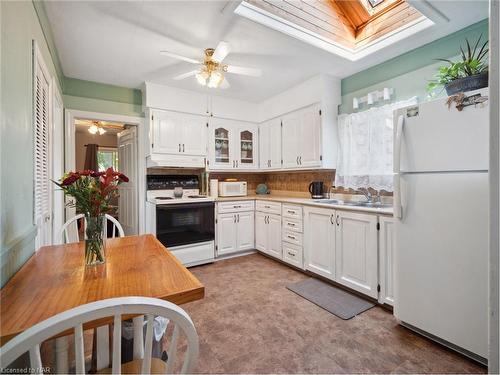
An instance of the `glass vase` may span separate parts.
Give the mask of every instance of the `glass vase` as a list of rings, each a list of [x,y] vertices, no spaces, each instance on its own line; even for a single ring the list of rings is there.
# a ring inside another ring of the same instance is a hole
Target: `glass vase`
[[[100,215],[96,216],[86,215],[86,228],[85,251],[85,264],[89,266],[101,264],[105,262],[105,228],[106,220],[105,215]]]

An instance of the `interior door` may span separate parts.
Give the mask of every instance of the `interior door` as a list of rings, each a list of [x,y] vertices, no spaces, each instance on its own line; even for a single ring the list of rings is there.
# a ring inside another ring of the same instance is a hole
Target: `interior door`
[[[355,290],[374,298],[378,298],[378,292],[377,288],[378,282],[378,262],[377,257],[378,253],[377,234],[377,216],[357,213],[337,211],[336,216],[336,226],[337,226],[335,251],[336,257],[336,271],[335,280],[339,283],[347,286]]]
[[[299,158],[299,167],[316,167],[321,166],[320,156],[321,152],[320,134],[321,128],[321,118],[319,114],[319,107],[315,105],[306,108],[300,111],[300,121],[298,125],[298,146],[300,147]]]
[[[33,55],[35,57],[34,66],[33,104],[35,109],[33,114],[34,128],[34,222],[37,227],[37,232],[35,240],[35,248],[37,251],[40,247],[52,244],[52,190],[50,185],[52,153],[52,138],[50,122],[50,93],[51,89],[50,85],[51,81],[50,76],[40,55],[37,48]]]
[[[237,214],[237,247],[238,251],[242,250],[253,249],[255,240],[254,234],[255,216],[253,210],[248,212],[242,212]]]
[[[282,131],[282,148],[283,164],[283,168],[299,168],[299,150],[301,147],[298,140],[299,135],[300,121],[300,113],[294,112],[283,117],[282,122],[283,122]]]
[[[153,148],[152,146],[153,153],[178,154],[182,153],[182,136],[183,122],[179,114],[166,111],[155,110],[153,113]]]
[[[255,248],[260,251],[267,253],[267,243],[268,239],[267,232],[267,217],[268,215],[262,212],[255,212]]]
[[[270,214],[272,215],[268,215],[267,234],[267,253],[277,258],[282,259],[282,246],[281,241],[282,243],[281,234],[281,215],[274,215]]]
[[[227,254],[235,252],[238,250],[237,237],[237,218],[235,213],[228,213],[224,214],[218,214],[217,231],[217,240],[218,248],[217,246],[218,255]]]
[[[328,209],[320,209],[305,207],[304,233],[305,235],[304,249],[306,262],[305,269],[333,280],[335,273],[335,211]]]
[[[137,131],[136,126],[132,126],[117,134],[118,140],[118,161],[119,171],[124,174],[129,178],[129,182],[119,184],[118,215],[118,220],[123,228],[125,235],[134,235],[138,233],[138,196],[137,155]]]
[[[182,135],[181,154],[200,156],[206,156],[207,152],[207,122],[206,118],[202,116],[191,115],[185,114],[182,123]]]

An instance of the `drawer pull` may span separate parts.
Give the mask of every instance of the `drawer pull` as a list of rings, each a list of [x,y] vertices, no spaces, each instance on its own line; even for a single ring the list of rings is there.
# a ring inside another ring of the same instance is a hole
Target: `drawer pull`
[[[290,252],[291,251],[287,251],[288,255],[295,257],[295,254]]]
[[[234,208],[241,208],[241,205],[236,205],[234,206],[232,207]]]
[[[267,205],[263,207],[266,207],[264,208],[270,209],[272,207]]]
[[[286,236],[291,239],[295,240],[297,239],[293,236],[289,235]]]
[[[287,225],[290,226],[295,227],[295,224],[293,223],[288,222]]]
[[[296,214],[296,212],[292,210],[287,210],[288,213],[292,214]]]

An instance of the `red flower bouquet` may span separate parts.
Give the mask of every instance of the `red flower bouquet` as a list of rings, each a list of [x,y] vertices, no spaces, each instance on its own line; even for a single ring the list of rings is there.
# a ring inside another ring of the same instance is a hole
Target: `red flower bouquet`
[[[129,180],[124,174],[113,170],[113,168],[109,168],[104,172],[98,172],[89,170],[85,170],[80,172],[70,172],[64,175],[56,184],[61,188],[66,196],[70,196],[74,198],[68,205],[76,208],[77,212],[84,214],[86,223],[85,260],[87,265],[99,264],[104,262],[104,226],[106,222],[105,216],[113,207],[111,204],[112,199],[118,196],[118,185]]]

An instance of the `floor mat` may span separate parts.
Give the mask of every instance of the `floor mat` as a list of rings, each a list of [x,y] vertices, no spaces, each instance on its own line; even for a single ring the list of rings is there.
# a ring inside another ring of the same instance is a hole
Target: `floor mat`
[[[335,315],[342,319],[347,320],[375,306],[376,305],[344,290],[314,278],[310,278],[287,286],[287,288],[304,298]]]

